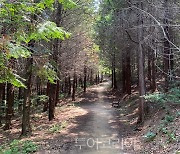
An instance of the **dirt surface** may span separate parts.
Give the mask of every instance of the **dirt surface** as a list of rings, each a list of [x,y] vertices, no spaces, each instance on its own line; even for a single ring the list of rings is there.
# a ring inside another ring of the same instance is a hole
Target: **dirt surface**
[[[43,145],[40,147],[42,147],[38,154],[45,154],[47,153],[56,154],[60,153],[65,154],[65,153],[70,154],[81,154],[79,153],[86,154],[113,154],[126,153],[124,152],[131,153],[135,153],[133,148],[128,149],[127,143],[131,148],[132,141],[128,141],[128,136],[132,133],[133,123],[131,126],[128,121],[127,116],[120,116],[120,111],[112,107],[113,97],[109,94],[107,90],[110,84],[109,82],[105,82],[91,89],[83,98],[81,102],[79,103],[79,107],[86,111],[86,114],[81,116],[77,116],[72,122],[74,125],[65,132],[67,133],[62,134],[51,140],[45,140]]]

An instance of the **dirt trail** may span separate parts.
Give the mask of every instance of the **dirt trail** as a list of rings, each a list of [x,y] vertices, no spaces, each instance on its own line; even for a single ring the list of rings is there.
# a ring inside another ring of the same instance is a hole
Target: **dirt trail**
[[[80,107],[86,110],[87,114],[78,117],[73,121],[78,126],[69,130],[68,134],[64,136],[60,136],[52,140],[47,142],[48,147],[37,153],[42,154],[50,153],[53,154],[63,153],[61,154],[115,154],[124,153],[122,149],[123,149],[123,139],[127,136],[131,129],[127,123],[120,120],[120,111],[116,109],[111,106],[112,101],[109,97],[106,91],[111,82],[104,82],[98,86],[91,89],[91,91],[87,93],[84,100],[80,103]],[[72,139],[72,134],[75,134]]]

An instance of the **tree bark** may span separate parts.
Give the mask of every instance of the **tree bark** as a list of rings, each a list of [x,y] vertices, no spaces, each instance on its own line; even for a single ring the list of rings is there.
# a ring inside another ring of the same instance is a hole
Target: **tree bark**
[[[87,80],[87,68],[88,67],[84,66],[84,87],[83,85],[84,89],[84,93],[86,93],[87,82],[86,78]]]
[[[55,105],[56,107],[59,101],[60,87],[60,82],[61,81],[57,80],[56,87],[56,96]],[[65,88],[66,88],[66,87],[65,86]]]
[[[76,73],[74,72],[73,80],[73,84],[72,97],[72,101],[75,101],[75,97],[76,89]]]
[[[55,108],[56,98],[56,91],[57,85],[55,84],[51,84],[50,82],[49,89],[49,113],[48,118],[49,116],[49,121],[50,121],[54,119]]]
[[[71,78],[69,74],[68,79],[68,94],[70,97],[71,93]]]
[[[5,84],[4,83],[0,83],[0,127],[2,124],[2,118],[3,108],[2,110],[3,102],[3,92],[5,88]]]
[[[130,49],[128,49],[126,53],[126,72],[125,70],[126,74],[125,76],[126,82],[126,92],[129,96],[131,93],[131,61],[130,52],[131,54]]]
[[[43,108],[43,112],[46,112],[48,109],[48,104],[49,106],[48,101],[45,101],[44,104]],[[49,98],[49,93],[50,91],[49,86],[49,82],[47,82],[46,93],[46,94]]]
[[[165,89],[164,87],[165,92],[168,92],[169,88],[170,76],[172,75],[171,64],[172,64],[171,57],[171,46],[168,40],[170,40],[170,34],[169,36],[170,30],[168,24],[169,24],[168,19],[168,0],[164,0],[165,15],[163,16],[165,16],[164,19],[164,29],[166,36],[164,39],[164,70],[165,74],[164,72],[165,82]]]
[[[139,41],[138,48],[139,64],[139,116],[138,123],[142,123],[144,122],[145,114],[145,100],[143,96],[146,94],[145,87],[145,80],[144,67],[144,63],[145,59],[144,58],[144,54],[142,46],[142,43],[141,43],[143,39],[143,23],[142,14],[140,11],[138,22],[139,27],[138,34],[138,43]],[[143,10],[143,2],[139,2],[139,5],[142,10]]]
[[[12,84],[8,83],[7,86],[7,98],[6,113],[6,122],[4,128],[4,130],[6,130],[10,129],[12,116],[13,115],[13,111],[14,99],[14,88]]]
[[[25,89],[24,90],[24,95],[23,108],[22,125],[22,130],[21,135],[24,136],[31,134],[31,132],[30,117],[31,100],[31,96],[32,80],[32,74],[33,58],[31,57],[29,58],[27,58],[26,67],[26,74],[25,76],[26,80],[26,84],[25,84],[27,88]],[[34,41],[30,46],[32,47],[34,45]]]

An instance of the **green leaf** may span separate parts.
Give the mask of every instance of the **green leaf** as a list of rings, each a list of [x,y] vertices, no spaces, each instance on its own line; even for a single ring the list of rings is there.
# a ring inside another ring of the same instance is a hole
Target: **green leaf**
[[[76,7],[78,5],[76,3],[71,0],[58,0],[60,4],[61,3],[63,5],[64,9],[71,9]]]
[[[44,40],[49,41],[51,39],[58,39],[65,40],[65,39],[70,37],[71,34],[63,30],[63,28],[59,27],[57,27],[55,23],[50,21],[45,21],[47,22],[41,23],[37,26],[37,31],[31,34],[30,37],[31,40]]]
[[[143,136],[146,140],[147,141],[152,141],[156,136],[157,135],[153,132],[149,131],[148,133]]]
[[[31,54],[31,52],[24,47],[23,46],[11,43],[8,44],[9,53],[7,53],[7,55],[8,59],[13,58],[17,59],[18,58],[22,57],[23,58],[28,58]]]

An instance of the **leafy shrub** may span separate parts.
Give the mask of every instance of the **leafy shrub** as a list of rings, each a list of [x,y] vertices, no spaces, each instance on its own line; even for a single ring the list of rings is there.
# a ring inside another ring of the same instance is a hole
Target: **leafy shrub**
[[[153,140],[156,136],[157,135],[153,132],[149,131],[148,133],[143,136],[144,137],[147,142],[148,140],[148,142]]]
[[[68,121],[65,121],[61,122],[61,124],[55,124],[51,126],[49,130],[51,133],[55,133],[59,132],[63,129],[66,128],[68,123],[66,122]]]
[[[170,89],[168,93],[157,93],[149,94],[143,97],[147,100],[153,102],[155,102],[163,104],[169,102],[176,103],[180,103],[180,88],[173,88],[171,89]]]
[[[22,148],[22,152],[25,154],[28,153],[36,152],[38,148],[38,146],[31,141],[25,141]]]
[[[60,100],[61,99],[65,98],[65,94],[61,93],[59,95]]]
[[[38,147],[36,144],[31,141],[27,141],[13,140],[9,145],[5,145],[0,147],[0,153],[5,154],[26,154],[33,153],[37,151]]]
[[[167,140],[168,143],[173,142],[175,142],[177,140],[176,137],[175,133],[173,132],[168,131],[167,134],[168,139]]]
[[[36,96],[32,96],[31,100],[33,105],[38,104],[36,103],[40,103],[47,102],[49,98],[47,95],[34,95]]]
[[[166,124],[173,122],[175,118],[173,115],[166,115],[164,121],[165,125]]]
[[[40,102],[44,102],[48,101],[49,97],[46,95],[40,95],[39,94],[38,99]]]

